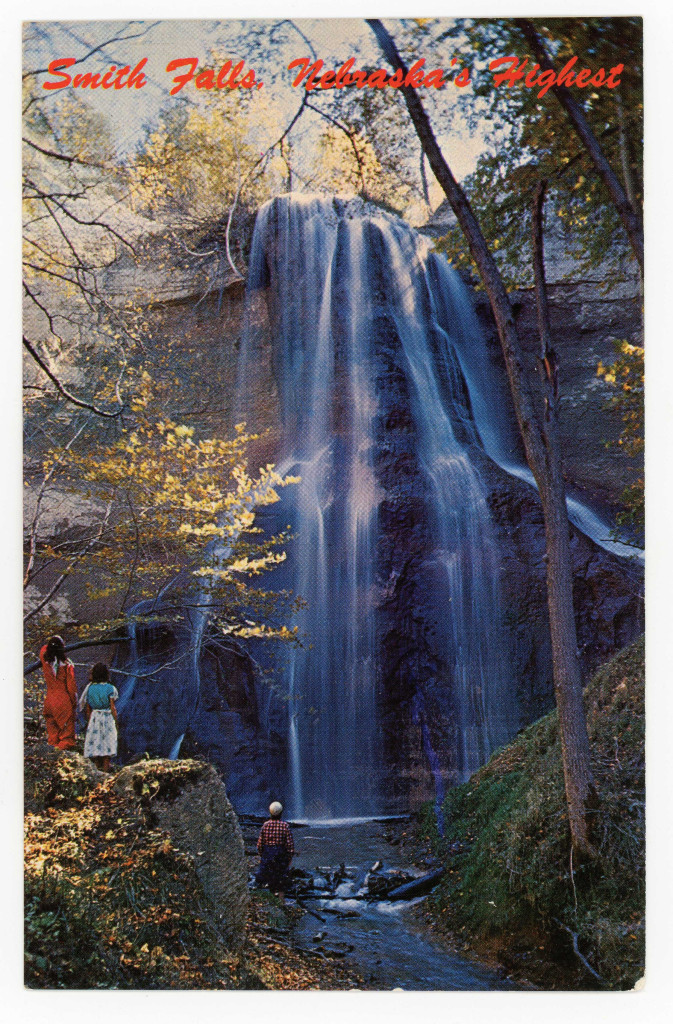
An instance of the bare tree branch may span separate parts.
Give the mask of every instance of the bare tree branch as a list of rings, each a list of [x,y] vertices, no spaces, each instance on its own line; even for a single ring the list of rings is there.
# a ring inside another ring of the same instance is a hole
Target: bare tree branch
[[[237,186],[232,205],[228,216],[225,234],[225,244],[227,259],[231,268],[240,280],[244,279],[238,270],[232,258],[230,248],[230,232],[232,220],[240,195],[242,186],[240,152],[237,141],[234,136],[233,142],[236,153],[237,161]]]
[[[346,126],[330,115],[314,106],[309,102],[306,103],[307,107],[341,130],[347,137],[352,147],[357,165],[359,178],[361,182],[362,190],[366,192],[366,185],[362,160],[360,153],[355,142],[355,133],[349,130]]]
[[[84,160],[78,156],[71,156],[59,153],[57,151],[45,149],[25,136],[21,139],[27,145],[46,156],[69,163],[69,164],[76,163],[83,166],[92,167],[102,169],[104,165]]]
[[[24,624],[35,616],[38,612],[42,610],[55,595],[73,570],[75,566],[89,551],[100,539],[103,533],[112,508],[111,502],[107,509],[106,514],[100,526],[98,533],[90,539],[84,547],[77,552],[64,572],[60,576],[46,596],[30,611],[24,615],[23,620]]]
[[[43,371],[52,381],[59,392],[70,402],[78,407],[87,409],[99,416],[106,418],[117,418],[123,412],[123,407],[115,412],[107,412],[98,408],[94,405],[78,399],[67,390],[53,373],[49,369],[25,335],[23,337],[23,345]]]
[[[91,639],[66,644],[64,648],[66,652],[81,649],[102,646],[107,646],[128,641],[128,637],[109,637],[105,638]],[[28,675],[41,667],[41,662],[38,659],[25,666],[23,670],[24,676]]]
[[[577,933],[573,931],[561,921],[556,918],[552,918],[555,924],[571,936],[573,950],[575,954],[585,968],[602,986],[605,986],[605,981],[595,970],[581,953],[578,946],[579,937]]]
[[[29,556],[23,580],[24,588],[31,579],[31,570],[34,563],[37,533],[41,512],[41,505],[47,486],[58,466],[67,452],[79,437],[90,421],[89,418],[80,428],[67,443],[52,464],[43,479],[36,501],[36,506],[30,533]]]
[[[140,38],[147,34],[153,28],[161,23],[157,21],[152,23],[140,32],[130,35],[114,37],[100,44],[93,48],[82,57],[77,59],[72,66],[82,63],[95,54],[102,50],[107,46],[119,41],[126,41],[131,39]],[[42,74],[48,73],[48,67],[26,72],[22,76],[22,80]]]

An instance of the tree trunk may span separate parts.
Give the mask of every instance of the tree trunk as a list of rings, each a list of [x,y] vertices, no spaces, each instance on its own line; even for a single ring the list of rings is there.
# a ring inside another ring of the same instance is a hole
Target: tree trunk
[[[531,216],[532,246],[538,331],[540,339],[541,349],[540,357],[543,362],[547,359],[551,360],[553,349],[551,341],[551,332],[544,260],[544,203],[548,185],[547,180],[543,179],[538,184],[535,192]],[[556,388],[552,388],[552,399],[556,398]],[[551,377],[549,369],[546,376]]]
[[[425,151],[421,147],[420,164],[420,171],[424,200],[431,212],[431,206],[430,201],[428,184],[425,165],[426,160]]]
[[[544,179],[538,183],[533,202],[531,221],[537,319],[540,342],[540,372],[543,382],[545,409],[542,437],[547,456],[547,474],[538,483],[545,524],[547,592],[552,648],[554,682],[559,719],[565,787],[573,842],[580,853],[593,852],[588,815],[597,805],[597,795],[592,777],[590,753],[583,702],[581,673],[577,649],[577,636],[572,595],[572,578],[569,545],[569,529],[564,481],[559,456],[558,389],[558,364],[552,341],[544,260],[544,202],[548,183]],[[589,781],[578,789],[578,780]]]
[[[547,549],[547,572],[554,680],[572,844],[579,854],[593,855],[588,814],[595,797],[578,659],[572,599],[572,580],[569,555],[569,529],[562,474],[554,439],[540,423],[528,384],[519,340],[510,303],[503,281],[465,194],[455,179],[437,143],[427,115],[415,90],[403,85],[402,90],[413,123],[430,165],[458,220],[478,269],[493,311],[505,360],[513,401],[528,463],[537,483],[544,514]],[[407,70],[392,39],[379,19],[367,19],[388,62],[406,76]],[[547,398],[554,398],[552,387]]]
[[[635,210],[637,201],[637,192],[634,177],[625,124],[623,104],[620,91],[618,89],[615,97],[618,116],[620,156],[625,189],[629,201]]]
[[[644,249],[642,217],[633,208],[621,183],[607,160],[582,108],[566,86],[555,84],[550,87],[569,116],[580,139],[585,146],[597,171],[607,188],[629,238],[633,251],[642,273],[644,272]],[[524,35],[542,71],[555,70],[533,25],[528,19],[514,19]]]

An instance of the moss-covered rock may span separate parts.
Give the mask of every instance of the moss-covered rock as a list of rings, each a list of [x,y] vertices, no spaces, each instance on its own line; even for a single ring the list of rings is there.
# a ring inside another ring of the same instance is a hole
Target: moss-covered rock
[[[279,926],[286,926],[297,913],[268,893],[257,893],[251,903],[242,945],[237,927],[248,897],[241,899],[239,862],[240,834],[219,778],[210,765],[190,761],[148,761],[124,769],[116,778],[107,776],[69,806],[58,800],[26,815],[25,862],[25,983],[30,988],[171,989],[353,989],[359,980],[337,964],[325,963],[279,939]]]
[[[237,949],[243,940],[249,901],[247,882],[248,876],[243,840],[236,815],[227,796],[224,784],[212,765],[192,760],[172,761],[162,759],[145,761],[125,767],[116,778],[114,789],[142,809],[142,813],[149,826],[158,827],[168,832],[174,847],[193,858],[197,875],[214,910],[218,928],[230,949]]]

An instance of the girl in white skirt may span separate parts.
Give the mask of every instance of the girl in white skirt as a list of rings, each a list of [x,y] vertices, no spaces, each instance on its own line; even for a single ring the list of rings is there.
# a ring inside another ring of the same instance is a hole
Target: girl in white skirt
[[[115,702],[118,698],[118,690],[111,684],[107,666],[102,663],[96,663],[91,672],[91,680],[80,697],[79,708],[87,717],[87,728],[83,756],[92,758],[104,772],[110,771],[110,760],[117,752],[117,714]]]

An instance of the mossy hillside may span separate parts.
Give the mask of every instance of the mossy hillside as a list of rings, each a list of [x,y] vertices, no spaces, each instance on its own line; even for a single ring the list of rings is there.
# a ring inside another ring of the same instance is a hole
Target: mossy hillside
[[[592,826],[599,857],[595,864],[571,865],[570,843],[556,711],[525,729],[513,742],[495,753],[487,764],[465,784],[451,791],[444,802],[445,838],[434,842],[447,859],[447,876],[434,898],[434,911],[447,928],[474,936],[503,936],[523,933],[551,935],[558,950],[565,948],[578,973],[572,984],[630,989],[644,972],[644,645],[642,638],[598,671],[584,692],[595,777],[601,800]],[[572,950],[571,932],[576,934],[578,950],[602,980],[597,980]],[[433,830],[428,816],[425,831]]]

